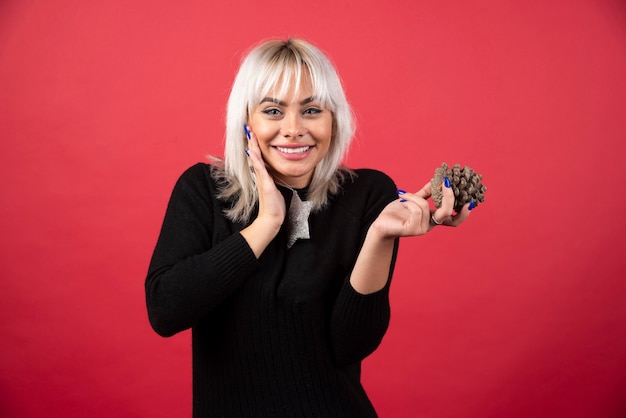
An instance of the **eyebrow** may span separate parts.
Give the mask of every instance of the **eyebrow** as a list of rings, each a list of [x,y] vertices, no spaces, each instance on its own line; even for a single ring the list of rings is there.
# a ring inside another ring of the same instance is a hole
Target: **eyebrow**
[[[281,106],[287,106],[287,103],[278,99],[269,97],[266,97],[261,100],[260,104],[267,102],[273,103],[277,104]],[[312,96],[303,100],[298,104],[303,105],[314,101],[317,99],[313,96]]]

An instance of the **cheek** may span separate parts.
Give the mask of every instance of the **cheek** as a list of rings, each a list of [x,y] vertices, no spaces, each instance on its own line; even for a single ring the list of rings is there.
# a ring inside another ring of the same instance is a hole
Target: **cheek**
[[[333,134],[333,120],[329,116],[329,118],[319,122],[316,130],[317,132],[317,136],[319,140],[324,142],[329,143]]]
[[[265,148],[268,141],[272,139],[275,135],[275,130],[271,124],[255,122],[254,120],[251,120],[249,125],[251,130],[256,136],[258,141],[261,148]]]
[[[325,127],[325,135],[327,146],[329,146],[333,136],[334,126],[333,122],[332,120],[328,122]]]

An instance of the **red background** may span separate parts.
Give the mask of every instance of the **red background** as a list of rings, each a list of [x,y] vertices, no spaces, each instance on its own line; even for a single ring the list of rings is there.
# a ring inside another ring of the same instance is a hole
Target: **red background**
[[[191,405],[190,333],[163,340],[149,328],[144,303],[143,280],[173,183],[185,168],[211,154],[221,154],[225,101],[242,52],[262,39],[296,34],[318,44],[336,63],[358,117],[358,134],[347,163],[354,167],[374,167],[389,173],[402,189],[417,190],[442,161],[466,163],[484,174],[488,198],[459,230],[439,228],[429,236],[403,240],[392,290],[392,323],[380,349],[364,362],[364,384],[382,417],[626,417],[625,189],[622,176],[626,151],[626,7],[623,1],[411,1],[359,2],[340,0],[294,3],[282,1],[153,1],[5,0],[0,3],[0,136],[2,144],[0,226],[0,415],[8,417],[190,417]]]

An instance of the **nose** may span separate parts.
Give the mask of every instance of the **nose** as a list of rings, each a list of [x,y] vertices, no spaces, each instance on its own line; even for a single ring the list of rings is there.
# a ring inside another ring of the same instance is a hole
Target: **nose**
[[[306,131],[302,118],[298,112],[287,112],[284,118],[281,127],[281,135],[286,138],[295,139],[303,136]]]

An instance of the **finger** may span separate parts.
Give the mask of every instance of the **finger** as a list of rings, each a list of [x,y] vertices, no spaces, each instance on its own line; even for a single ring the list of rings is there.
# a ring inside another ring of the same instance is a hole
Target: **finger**
[[[429,180],[419,191],[418,191],[414,194],[416,195],[423,199],[428,199],[432,194],[431,184]]]
[[[460,212],[450,218],[451,219],[445,224],[454,227],[458,226],[468,218],[471,212],[475,206],[475,203],[472,199],[472,201],[464,205]]]
[[[248,158],[249,164],[252,170],[255,175],[263,175],[263,171],[264,165],[262,161],[262,157],[259,154],[249,142],[250,145],[245,151]]]
[[[448,224],[451,220],[454,211],[453,210],[455,201],[455,197],[449,180],[446,176],[442,183],[442,195],[441,206],[432,213],[432,219],[434,223],[438,225],[443,224]]]
[[[256,175],[259,175],[264,177],[270,177],[265,165],[260,148],[258,141],[254,133],[245,124],[244,128],[248,137],[248,148],[246,149],[246,153],[250,160],[252,166]]]
[[[256,136],[254,134],[245,123],[244,125],[244,130],[247,136],[247,141],[248,139],[247,146],[247,154],[255,154],[260,157],[260,150]]]
[[[416,194],[411,193],[407,193],[399,189],[398,193],[401,198],[405,200],[410,201],[419,206],[423,211],[428,212],[429,212],[429,205],[427,201],[423,198],[419,196]]]
[[[428,202],[424,199],[420,197],[415,194],[409,193],[404,193],[400,195],[402,199],[401,201],[406,208],[411,212],[411,216],[413,220],[417,223],[422,231],[429,231],[430,213],[430,208]]]

